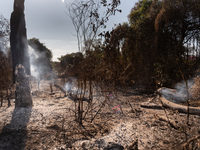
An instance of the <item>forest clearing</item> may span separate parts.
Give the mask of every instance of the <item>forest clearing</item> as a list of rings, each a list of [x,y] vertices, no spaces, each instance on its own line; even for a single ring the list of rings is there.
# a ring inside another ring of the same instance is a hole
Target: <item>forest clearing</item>
[[[40,18],[44,25],[38,25],[39,21],[34,21],[34,27],[43,27],[42,32],[47,38],[41,40],[35,37],[27,39],[27,32],[25,12],[25,0],[14,0],[12,13],[9,20],[0,15],[0,134],[0,150],[133,150],[163,149],[174,150],[200,150],[200,33],[200,7],[199,0],[140,0],[133,2],[133,6],[127,16],[128,21],[112,25],[112,30],[107,30],[108,21],[111,17],[118,16],[122,11],[119,7],[122,1],[118,0],[74,0],[70,2],[63,0],[59,4],[57,0],[47,1],[51,6],[56,7],[56,11],[45,6],[48,12],[38,11],[37,17],[30,16],[31,19]],[[64,26],[61,14],[55,15],[48,15],[52,12],[56,14],[61,5],[65,5],[65,14],[73,25],[75,34],[70,31],[66,33],[75,35],[76,41],[67,38],[69,45],[65,53],[59,49],[64,33],[60,28]],[[58,61],[53,61],[53,52],[40,41],[50,42],[55,48]],[[49,28],[52,24],[44,19],[54,20],[53,24],[60,20],[60,25]],[[76,53],[69,47],[76,42]],[[59,37],[55,40],[53,30]],[[39,35],[40,31],[38,30],[33,35]],[[63,32],[61,36],[58,34],[59,30]],[[47,16],[41,19],[43,13]],[[36,13],[35,9],[32,14]]]

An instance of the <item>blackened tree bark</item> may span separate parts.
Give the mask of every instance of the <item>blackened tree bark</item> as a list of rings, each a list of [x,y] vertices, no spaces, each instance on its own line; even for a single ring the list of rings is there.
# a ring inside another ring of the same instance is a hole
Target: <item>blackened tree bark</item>
[[[12,54],[13,70],[13,82],[16,84],[15,107],[27,107],[32,106],[32,99],[29,84],[29,79],[28,75],[30,75],[30,64],[28,52],[28,45],[26,31],[25,19],[24,10],[24,1],[26,0],[15,0],[14,3],[14,10],[11,15],[10,26],[11,24],[11,29],[10,42]]]

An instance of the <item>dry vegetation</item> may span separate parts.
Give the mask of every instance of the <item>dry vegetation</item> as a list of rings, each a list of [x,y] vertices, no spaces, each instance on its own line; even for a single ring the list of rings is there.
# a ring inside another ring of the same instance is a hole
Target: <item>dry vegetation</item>
[[[163,2],[155,0],[151,1],[139,1],[131,11],[129,15],[129,24],[118,25],[113,31],[100,33],[106,40],[102,43],[96,40],[99,27],[108,21],[108,17],[118,11],[117,7],[121,1],[113,1],[112,5],[104,1],[98,1],[99,5],[93,4],[89,5],[91,1],[79,3],[78,7],[73,8],[73,12],[78,12],[82,10],[89,13],[81,13],[80,17],[84,18],[88,17],[91,27],[82,29],[81,25],[89,23],[84,21],[77,28],[77,32],[84,29],[78,38],[92,36],[87,39],[83,39],[84,43],[79,41],[80,52],[65,55],[60,58],[58,63],[52,63],[53,67],[57,72],[58,78],[54,78],[54,89],[52,90],[53,82],[42,78],[39,81],[32,79],[31,84],[32,94],[34,106],[27,108],[14,108],[14,103],[12,85],[12,68],[10,62],[11,57],[0,53],[1,60],[0,69],[0,96],[1,100],[0,117],[0,149],[96,149],[102,149],[106,150],[114,148],[125,149],[200,149],[199,141],[200,125],[200,116],[196,114],[189,114],[189,108],[185,114],[169,108],[165,108],[161,97],[153,93],[158,89],[158,86],[166,85],[171,87],[182,80],[186,81],[194,72],[200,61],[199,56],[199,26],[196,22],[199,18],[199,6],[195,0],[190,0],[189,6],[186,0],[182,2],[165,0]],[[200,81],[197,73],[194,79],[196,84],[192,88],[192,97],[183,105],[199,107],[199,101]],[[95,6],[99,8],[100,3],[108,7],[107,14],[110,15],[100,18],[97,10],[87,11],[89,6]],[[72,86],[68,93],[64,88],[66,83]],[[190,60],[190,50],[197,53]],[[143,103],[151,105],[149,108],[143,108]],[[71,19],[78,19],[76,13]],[[191,15],[183,15],[183,11]],[[8,100],[8,108],[4,103]],[[31,40],[39,42],[37,38]],[[40,81],[40,90],[37,86]],[[185,27],[181,29],[181,25]]]

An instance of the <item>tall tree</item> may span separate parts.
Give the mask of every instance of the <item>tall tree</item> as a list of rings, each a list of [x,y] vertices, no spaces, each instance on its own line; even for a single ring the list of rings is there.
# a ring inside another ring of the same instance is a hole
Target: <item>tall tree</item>
[[[14,10],[11,15],[11,19],[10,22],[11,28],[10,43],[12,55],[13,71],[13,81],[16,85],[15,100],[15,107],[27,107],[32,106],[32,99],[30,91],[29,83],[29,79],[27,75],[30,75],[30,64],[28,52],[28,45],[26,31],[25,19],[24,10],[24,4],[25,0],[15,0],[14,3]]]
[[[190,68],[191,68],[188,64],[188,47],[192,46],[196,52],[197,56],[200,54],[198,53],[200,40],[199,36],[200,30],[200,8],[199,1],[195,0],[163,0],[162,4],[162,8],[155,21],[156,39],[157,50],[158,50],[160,54],[165,54],[162,56],[165,60],[162,62],[166,62],[169,64],[166,66],[171,66],[171,69],[164,69],[168,72],[170,72],[171,78],[175,78],[177,73],[182,78],[180,74],[179,69],[186,70],[188,76],[191,71]],[[187,59],[184,58],[185,54],[187,54]],[[174,62],[170,64],[169,62]],[[174,66],[173,68],[172,70],[172,66]]]
[[[141,0],[132,8],[131,12],[128,17],[129,19],[130,24],[132,28],[132,35],[129,37],[132,38],[128,41],[133,44],[132,48],[129,53],[131,53],[131,60],[135,70],[135,75],[140,78],[145,82],[143,83],[148,85],[147,86],[151,85],[154,81],[156,79],[152,78],[154,76],[154,72],[157,54],[155,48],[154,40],[155,36],[155,19],[161,8],[161,2],[158,0]]]

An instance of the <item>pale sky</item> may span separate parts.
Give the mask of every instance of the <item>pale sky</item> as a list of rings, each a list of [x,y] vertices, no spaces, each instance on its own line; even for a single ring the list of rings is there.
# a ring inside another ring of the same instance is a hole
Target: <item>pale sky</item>
[[[29,39],[34,37],[39,39],[43,43],[45,44],[47,48],[51,49],[53,54],[53,61],[57,61],[57,58],[68,53],[77,52],[78,50],[76,37],[74,28],[70,19],[66,14],[67,9],[65,6],[64,0],[25,0],[25,15],[26,19],[27,37]],[[118,8],[122,10],[122,13],[118,13],[114,16],[110,17],[107,30],[111,30],[114,25],[119,23],[128,22],[127,16],[130,12],[131,8],[136,4],[134,3],[139,1],[137,0],[121,0],[121,4]],[[5,18],[10,19],[10,16],[13,10],[13,6],[14,0],[0,0],[0,12]],[[73,0],[65,0],[65,2],[71,1]]]

